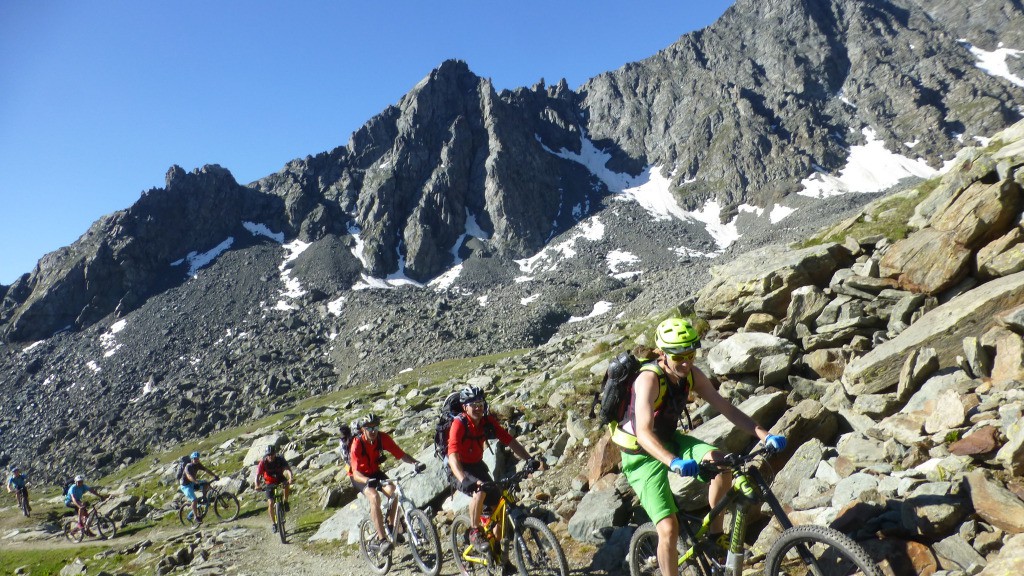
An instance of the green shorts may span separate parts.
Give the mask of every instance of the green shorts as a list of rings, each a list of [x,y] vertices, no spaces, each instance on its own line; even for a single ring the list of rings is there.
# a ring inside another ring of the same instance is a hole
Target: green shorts
[[[633,455],[621,452],[623,471],[630,485],[637,495],[643,508],[653,523],[657,524],[661,520],[679,511],[669,484],[668,475],[669,469],[664,463],[645,453]],[[679,457],[693,459],[699,463],[709,451],[717,450],[714,446],[704,443],[677,430],[673,438],[675,446],[665,446]],[[701,481],[707,481],[704,477],[698,476]]]

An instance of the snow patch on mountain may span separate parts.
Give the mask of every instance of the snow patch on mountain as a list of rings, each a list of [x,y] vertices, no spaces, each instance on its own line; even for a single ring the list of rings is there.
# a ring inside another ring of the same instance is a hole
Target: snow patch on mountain
[[[990,75],[1005,79],[1019,87],[1024,87],[1024,79],[1011,72],[1007,63],[1008,58],[1021,58],[1024,54],[1024,50],[1006,48],[1001,41],[995,51],[986,51],[975,46],[965,39],[957,40],[968,49],[977,59],[976,66]]]
[[[234,244],[234,237],[229,237],[207,252],[200,253],[196,251],[191,251],[183,258],[175,261],[170,264],[173,268],[187,262],[189,266],[187,276],[193,279],[199,270],[213,262],[218,256],[229,249]]]
[[[613,305],[611,302],[603,301],[599,301],[595,303],[591,313],[584,317],[571,316],[568,321],[570,323],[576,323],[605,314],[612,309]]]
[[[576,257],[577,253],[574,246],[579,239],[594,242],[601,240],[605,233],[605,227],[598,215],[577,225],[578,232],[566,240],[552,246],[548,246],[533,256],[515,261],[527,276],[542,272],[556,271],[560,260]],[[522,276],[515,280],[521,282],[533,279]]]
[[[814,198],[825,198],[850,193],[862,193],[879,192],[897,184],[901,180],[908,177],[930,178],[939,172],[930,167],[924,159],[914,160],[887,150],[884,141],[877,138],[874,129],[866,127],[861,131],[867,140],[865,144],[851,147],[846,166],[841,169],[838,177],[830,175],[823,169],[816,166],[817,172],[804,179],[801,183],[804,188],[797,194]]]

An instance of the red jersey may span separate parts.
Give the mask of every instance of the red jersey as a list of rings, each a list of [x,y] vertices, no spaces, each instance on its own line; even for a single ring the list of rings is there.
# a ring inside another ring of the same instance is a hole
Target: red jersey
[[[286,459],[278,455],[274,455],[270,458],[264,457],[259,461],[256,472],[257,476],[262,476],[265,484],[278,484],[285,481],[284,470],[291,469]]]
[[[353,468],[366,476],[374,475],[380,470],[379,461],[380,449],[388,451],[397,459],[403,459],[407,454],[402,451],[390,436],[383,432],[378,432],[377,442],[364,441],[362,433],[354,437],[350,446],[350,464],[348,476],[353,476]]]
[[[463,414],[453,419],[448,438],[448,454],[458,454],[460,463],[471,464],[483,461],[484,444],[487,439],[487,433],[485,429],[488,425],[493,428],[494,437],[507,446],[512,442],[513,438],[498,422],[496,417],[491,414],[484,416],[477,425],[467,415]]]

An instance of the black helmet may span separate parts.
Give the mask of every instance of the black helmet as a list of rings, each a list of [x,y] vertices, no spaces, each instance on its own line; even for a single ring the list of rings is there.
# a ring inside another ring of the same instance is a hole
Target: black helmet
[[[356,428],[361,429],[367,426],[379,426],[380,422],[379,417],[375,414],[371,413],[359,418],[356,422]]]
[[[459,400],[462,405],[477,401],[483,401],[485,398],[485,394],[481,387],[475,386],[467,386],[460,391],[459,396]]]
[[[272,444],[268,445],[267,444],[265,451],[265,455],[272,455],[276,453],[277,449],[276,445]]]

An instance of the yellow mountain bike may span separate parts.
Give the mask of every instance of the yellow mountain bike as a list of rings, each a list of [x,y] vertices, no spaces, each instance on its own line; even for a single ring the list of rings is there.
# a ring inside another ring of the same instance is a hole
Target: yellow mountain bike
[[[767,576],[881,576],[879,569],[860,545],[842,533],[829,527],[813,525],[793,526],[778,500],[754,462],[761,455],[768,452],[763,448],[747,454],[728,454],[715,464],[700,463],[704,477],[712,477],[722,471],[731,471],[734,479],[731,490],[703,519],[680,512],[679,560],[679,574],[689,576],[741,576],[747,555],[744,550],[747,524],[747,512],[751,507],[766,503],[784,530],[765,557],[763,573]],[[630,542],[628,560],[631,576],[660,575],[657,559],[658,534],[654,525],[648,522],[637,529]],[[724,558],[717,557],[715,543],[711,542],[709,530],[712,520],[731,508],[732,516],[729,545]]]
[[[469,541],[470,519],[464,515],[454,518],[451,531],[451,544],[455,561],[462,575],[486,574],[500,575],[504,566],[513,560],[520,576],[537,575],[568,576],[569,572],[566,557],[557,539],[545,523],[537,518],[527,516],[527,511],[520,503],[516,496],[521,482],[535,470],[526,468],[502,480],[486,484],[483,489],[501,491],[501,497],[488,518],[482,517],[483,529],[490,545],[489,553],[480,553]]]

